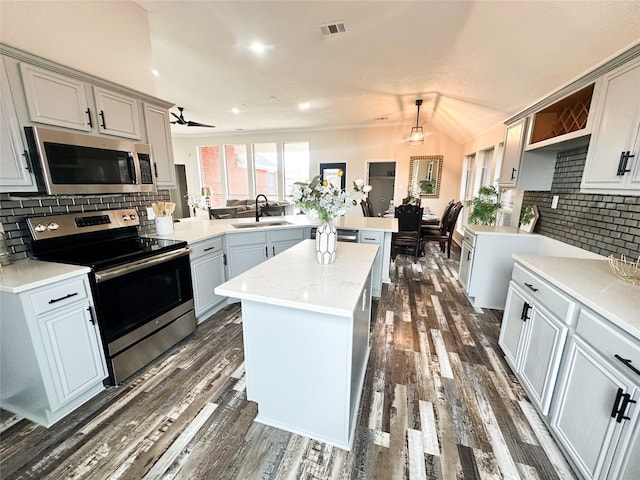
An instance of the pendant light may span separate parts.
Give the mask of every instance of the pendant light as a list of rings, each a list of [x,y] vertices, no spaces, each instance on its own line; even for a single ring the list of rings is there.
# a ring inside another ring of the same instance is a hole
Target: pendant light
[[[422,99],[418,99],[415,103],[417,107],[417,111],[416,126],[411,129],[411,132],[409,142],[410,145],[419,145],[424,143],[424,134],[422,126],[419,126],[419,117],[420,107],[423,101]]]

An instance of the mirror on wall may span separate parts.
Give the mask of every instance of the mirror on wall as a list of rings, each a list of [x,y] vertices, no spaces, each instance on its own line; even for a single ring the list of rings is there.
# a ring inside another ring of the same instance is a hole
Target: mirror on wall
[[[344,191],[346,183],[346,163],[320,163],[320,176],[322,181],[326,180],[330,183]]]
[[[409,181],[410,186],[415,183],[419,189],[420,197],[429,198],[438,198],[440,188],[443,158],[442,154],[432,156],[414,156],[410,157]]]

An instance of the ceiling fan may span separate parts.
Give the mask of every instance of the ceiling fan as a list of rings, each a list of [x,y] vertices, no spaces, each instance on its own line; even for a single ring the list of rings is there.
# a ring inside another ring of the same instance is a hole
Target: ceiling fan
[[[183,125],[193,127],[202,127],[215,128],[215,126],[192,121],[188,121],[184,119],[183,114],[184,107],[177,107],[180,113],[177,116],[174,112],[169,112],[177,119],[170,122],[173,124]]]

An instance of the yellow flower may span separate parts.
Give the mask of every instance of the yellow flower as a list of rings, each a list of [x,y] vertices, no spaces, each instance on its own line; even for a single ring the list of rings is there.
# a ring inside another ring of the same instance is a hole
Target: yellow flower
[[[338,172],[338,176],[341,177],[342,177],[344,173],[342,169],[339,169]]]
[[[327,180],[323,180],[322,184],[325,188],[326,187],[328,186],[328,182]]]

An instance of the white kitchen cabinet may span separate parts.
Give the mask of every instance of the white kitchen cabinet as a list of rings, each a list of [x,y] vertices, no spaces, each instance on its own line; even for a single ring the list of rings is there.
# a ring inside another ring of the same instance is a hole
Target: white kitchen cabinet
[[[25,141],[22,134],[3,60],[0,59],[0,186],[0,192],[29,192],[37,190],[37,186]]]
[[[517,184],[517,180],[524,146],[527,122],[527,117],[526,117],[506,127],[503,155],[499,179],[499,185],[506,188],[510,187],[515,188]]]
[[[636,59],[601,78],[602,90],[596,109],[596,119],[590,142],[581,186],[581,190],[586,192],[632,194],[637,195],[640,190],[640,59]]]
[[[564,323],[557,319],[536,300],[519,288],[517,283],[511,282],[507,304],[505,308],[499,342],[510,364],[520,379],[532,400],[543,414],[548,413],[554,387],[568,329]],[[532,283],[536,289],[540,287],[538,279]]]
[[[365,243],[378,245],[379,249],[373,265],[371,277],[372,283],[371,287],[373,296],[380,297],[381,293],[383,261],[383,254],[384,232],[380,231],[372,231],[362,230],[358,232],[358,243]]]
[[[93,85],[93,99],[88,93],[90,85],[85,82],[25,63],[19,63],[29,114],[31,121],[72,129],[140,140],[141,136],[138,101],[134,98]]]
[[[44,426],[48,427],[104,389],[102,381],[108,376],[98,327],[94,320],[93,305],[88,278],[83,275],[16,294],[1,292],[2,307],[0,345],[0,374],[0,406]]]
[[[235,233],[227,236],[229,278],[232,278],[272,257],[303,240],[305,236],[305,228],[299,228],[266,230],[257,232]]]
[[[20,67],[30,118],[35,122],[89,132],[94,127],[95,112],[91,112],[87,96],[86,86],[84,82],[21,62]]]
[[[141,136],[138,101],[136,99],[101,88],[94,86],[93,90],[96,107],[96,113],[98,120],[98,131],[103,134],[135,139],[140,140]]]
[[[191,267],[194,296],[194,308],[197,319],[199,323],[203,321],[206,315],[215,307],[224,301],[225,297],[215,294],[214,289],[218,286],[226,281],[226,254],[224,248],[224,237],[217,237],[212,239],[207,240],[190,245],[190,251]]]
[[[168,109],[156,106],[148,103],[144,103],[144,115],[147,139],[152,151],[152,159],[155,165],[156,181],[158,187],[163,188],[175,188],[176,181],[172,141],[170,127],[170,118]]]

